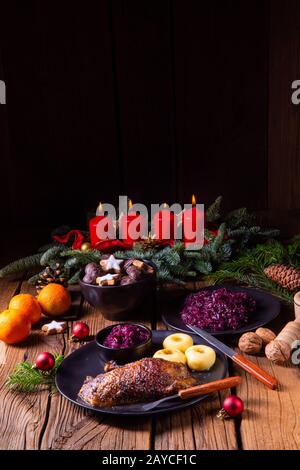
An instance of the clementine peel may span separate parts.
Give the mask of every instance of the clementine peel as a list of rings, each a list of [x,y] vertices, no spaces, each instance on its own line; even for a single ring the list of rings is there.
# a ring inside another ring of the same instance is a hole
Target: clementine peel
[[[29,320],[24,316],[17,310],[11,309],[3,311],[0,315],[0,340],[1,340],[8,344],[13,344],[18,343],[24,340],[28,337],[30,333],[30,329],[31,325]]]
[[[41,290],[37,298],[40,305],[44,314],[51,317],[59,316],[64,314],[70,309],[71,305],[71,299],[69,291],[61,285],[53,283],[50,283]]]

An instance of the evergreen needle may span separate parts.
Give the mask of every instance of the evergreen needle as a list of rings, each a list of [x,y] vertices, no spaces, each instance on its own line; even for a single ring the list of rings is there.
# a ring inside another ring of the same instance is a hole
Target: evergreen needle
[[[45,388],[52,392],[55,391],[55,378],[56,372],[64,357],[63,355],[58,354],[54,354],[55,360],[55,364],[52,370],[45,372],[38,369],[30,363],[28,361],[24,361],[16,365],[12,373],[8,377],[6,381],[6,385],[13,390],[20,392],[32,392],[41,389]]]

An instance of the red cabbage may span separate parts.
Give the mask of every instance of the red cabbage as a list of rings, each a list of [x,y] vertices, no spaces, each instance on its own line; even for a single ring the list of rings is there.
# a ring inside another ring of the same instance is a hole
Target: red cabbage
[[[110,348],[118,349],[132,347],[136,346],[145,342],[150,338],[150,333],[145,329],[137,325],[126,324],[122,325],[118,325],[113,328],[105,339],[103,345]]]
[[[231,291],[225,288],[220,288],[216,290],[203,290],[189,295],[186,300],[184,307],[181,313],[181,318],[184,323],[214,331],[232,330],[236,330],[248,323],[249,315],[256,309],[256,301],[245,292],[241,292]]]

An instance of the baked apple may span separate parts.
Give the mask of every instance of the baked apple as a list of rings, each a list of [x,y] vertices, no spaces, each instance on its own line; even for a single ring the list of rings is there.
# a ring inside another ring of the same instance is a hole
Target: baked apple
[[[163,359],[168,361],[181,363],[186,364],[186,358],[184,353],[179,350],[173,349],[161,349],[163,350],[158,350],[154,355],[153,357],[156,358]]]
[[[185,352],[188,367],[192,370],[201,371],[210,369],[214,364],[216,360],[216,355],[215,351],[211,347],[204,345],[195,345],[188,348]]]
[[[166,349],[175,349],[180,351],[184,353],[187,349],[193,345],[193,341],[192,337],[186,334],[182,333],[177,333],[167,336],[163,342],[163,347]]]

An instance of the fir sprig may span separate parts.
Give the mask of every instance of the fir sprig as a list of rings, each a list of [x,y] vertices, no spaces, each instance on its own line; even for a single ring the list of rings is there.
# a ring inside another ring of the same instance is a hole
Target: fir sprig
[[[234,260],[224,263],[214,272],[208,275],[208,279],[215,284],[222,284],[226,282],[233,282],[265,290],[271,293],[286,302],[293,303],[293,294],[289,292],[265,276],[264,269],[271,264],[282,264],[287,263],[295,266],[299,266],[298,254],[300,250],[300,237],[298,236],[288,245],[284,245],[278,241],[272,240],[264,244],[260,244],[252,249],[246,251]]]
[[[50,371],[44,372],[38,369],[33,365],[26,360],[22,362],[18,363],[13,371],[8,377],[6,383],[8,387],[19,392],[31,392],[42,389],[46,389],[53,393],[56,390],[55,385],[55,376],[58,368],[65,356],[58,354],[54,354],[55,359],[55,363],[54,367]]]
[[[222,196],[219,196],[208,208],[206,211],[206,220],[209,222],[216,222],[221,216],[221,210]]]
[[[17,274],[23,273],[27,271],[31,270],[40,266],[40,261],[42,256],[41,252],[15,261],[11,263],[5,267],[0,270],[0,278],[10,277],[11,276]]]

